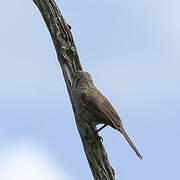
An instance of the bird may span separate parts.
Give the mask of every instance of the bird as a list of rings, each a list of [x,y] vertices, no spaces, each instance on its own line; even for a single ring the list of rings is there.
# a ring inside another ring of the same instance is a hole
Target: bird
[[[75,114],[80,117],[89,124],[95,124],[93,125],[103,124],[103,126],[98,130],[96,131],[98,132],[108,125],[117,130],[123,135],[131,147],[140,159],[142,159],[142,156],[133,143],[127,134],[123,126],[122,121],[117,113],[109,101],[95,86],[92,79],[90,74],[88,72],[82,71],[77,71],[72,74],[72,97],[75,109]]]

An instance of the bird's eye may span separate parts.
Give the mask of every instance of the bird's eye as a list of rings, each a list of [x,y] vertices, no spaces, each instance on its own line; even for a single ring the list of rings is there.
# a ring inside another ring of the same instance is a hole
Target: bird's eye
[[[72,75],[73,78],[76,78],[79,73],[78,72],[74,72]]]
[[[76,76],[80,73],[76,72],[75,75]]]

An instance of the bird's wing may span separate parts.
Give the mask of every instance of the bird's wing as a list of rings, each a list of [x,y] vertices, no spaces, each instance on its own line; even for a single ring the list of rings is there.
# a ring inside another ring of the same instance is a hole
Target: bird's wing
[[[120,119],[120,118],[115,110],[112,106],[111,104],[106,97],[101,94],[98,90],[96,91],[92,90],[92,92],[89,91],[88,93],[83,93],[81,97],[84,104],[88,110],[96,116],[97,120],[102,120],[102,123],[106,123],[110,125],[114,128],[117,129],[121,127],[122,127],[122,123]]]

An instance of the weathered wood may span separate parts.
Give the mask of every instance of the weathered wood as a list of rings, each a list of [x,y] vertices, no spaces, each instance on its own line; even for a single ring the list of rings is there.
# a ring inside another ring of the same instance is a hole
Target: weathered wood
[[[62,69],[63,74],[74,112],[75,108],[73,104],[71,92],[72,89],[71,84],[72,80],[71,79],[71,74],[76,71],[83,70],[79,60],[78,54],[73,39],[70,26],[66,22],[56,4],[53,0],[33,0],[39,9],[42,15],[50,33],[57,53],[58,60]],[[83,143],[84,150],[88,160],[93,176],[95,180],[115,180],[114,169],[110,166],[105,149],[101,141],[101,139],[95,131],[97,130],[95,126],[90,126],[86,123],[79,117],[77,116],[75,117],[77,126],[81,139]]]

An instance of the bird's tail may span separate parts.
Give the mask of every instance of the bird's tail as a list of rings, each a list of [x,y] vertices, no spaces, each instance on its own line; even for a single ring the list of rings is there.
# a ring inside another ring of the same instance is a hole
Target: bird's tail
[[[127,134],[124,129],[119,131],[123,134],[123,135],[129,144],[137,155],[141,160],[142,158],[142,156],[135,146],[132,142],[128,135]]]

